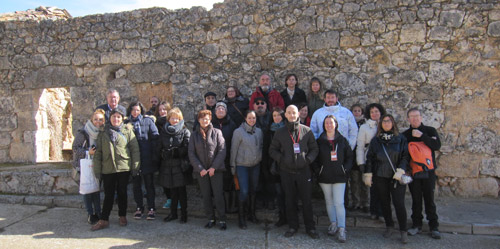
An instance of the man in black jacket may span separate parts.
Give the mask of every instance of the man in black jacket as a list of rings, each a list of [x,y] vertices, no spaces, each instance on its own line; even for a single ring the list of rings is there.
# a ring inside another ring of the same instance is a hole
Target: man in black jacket
[[[313,220],[313,214],[311,198],[312,190],[312,183],[310,165],[315,159],[319,153],[319,149],[312,132],[309,127],[300,124],[298,109],[295,105],[291,105],[286,108],[285,116],[287,120],[286,126],[277,130],[274,136],[269,149],[269,154],[278,164],[280,168],[281,183],[285,193],[286,213],[287,218],[290,229],[285,233],[285,237],[292,237],[297,231],[299,226],[297,209],[298,203],[297,196],[302,200],[304,220],[307,234],[314,239],[320,238],[315,229],[315,224]]]
[[[412,214],[411,216],[413,224],[412,228],[408,230],[409,235],[415,235],[421,231],[423,215],[422,214],[422,199],[424,200],[425,206],[425,211],[431,233],[431,237],[435,239],[440,239],[441,237],[438,228],[439,224],[436,209],[436,205],[434,201],[434,194],[436,178],[435,172],[436,166],[435,151],[440,149],[441,145],[439,137],[435,128],[423,125],[420,111],[416,108],[411,108],[407,113],[407,117],[411,127],[403,133],[409,142],[422,142],[432,150],[432,162],[434,166],[434,169],[422,172],[423,174],[414,175],[414,181],[408,185],[412,196]]]

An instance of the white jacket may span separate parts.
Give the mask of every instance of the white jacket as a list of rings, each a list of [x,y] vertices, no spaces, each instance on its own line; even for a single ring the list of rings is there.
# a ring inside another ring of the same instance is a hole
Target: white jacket
[[[372,139],[376,134],[377,130],[377,122],[373,120],[370,119],[365,122],[365,124],[361,125],[357,138],[356,158],[358,166],[366,163],[366,153],[369,145]]]
[[[355,118],[350,110],[338,104],[334,106],[325,106],[315,111],[312,117],[310,127],[313,132],[316,139],[320,136],[323,131],[323,123],[326,116],[330,115],[334,115],[337,120],[338,124],[338,130],[342,136],[343,136],[348,140],[349,144],[353,150],[356,145],[356,139],[358,132],[358,127]]]

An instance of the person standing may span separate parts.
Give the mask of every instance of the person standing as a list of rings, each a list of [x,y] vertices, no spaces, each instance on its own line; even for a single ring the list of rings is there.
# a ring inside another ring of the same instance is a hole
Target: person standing
[[[239,227],[242,229],[246,229],[246,217],[245,210],[247,201],[249,201],[248,210],[248,219],[254,223],[258,223],[258,220],[255,214],[256,210],[256,195],[257,185],[259,181],[260,163],[262,158],[263,136],[261,129],[256,126],[256,121],[257,119],[255,111],[248,111],[246,115],[245,123],[242,123],[240,127],[235,130],[232,138],[231,147],[231,155],[230,164],[232,173],[237,176],[240,188],[239,197]]]
[[[158,97],[154,96],[153,95],[150,99],[150,103],[151,105],[150,109],[146,112],[146,116],[147,115],[153,116],[155,113],[157,107],[159,103],[159,101]]]
[[[134,219],[141,219],[144,212],[142,182],[144,179],[144,183],[146,190],[146,196],[148,207],[147,220],[154,220],[156,211],[155,202],[155,197],[154,174],[158,169],[157,165],[153,164],[152,157],[154,148],[156,144],[159,134],[155,122],[152,118],[145,116],[145,109],[141,102],[132,102],[127,109],[127,113],[128,119],[124,122],[127,124],[129,123],[133,126],[135,134],[139,144],[141,160],[139,174],[137,175],[132,175],[134,200],[135,200],[137,207],[134,215]]]
[[[408,243],[407,230],[407,216],[404,198],[405,198],[406,186],[399,183],[402,176],[408,168],[409,157],[408,150],[408,145],[405,137],[399,133],[396,123],[392,115],[387,114],[381,117],[381,122],[379,122],[376,136],[371,140],[366,157],[366,168],[363,177],[364,183],[368,186],[374,186],[380,199],[384,218],[386,226],[383,236],[388,239],[392,234],[394,227],[394,222],[392,217],[391,200],[395,208],[397,218],[401,237],[401,242],[404,244]]]
[[[415,235],[421,231],[422,227],[422,198],[425,204],[425,211],[431,233],[431,237],[435,239],[440,239],[441,237],[438,227],[439,227],[438,217],[434,200],[434,194],[436,178],[435,170],[437,167],[435,156],[435,151],[439,150],[441,146],[440,138],[435,128],[429,126],[425,126],[422,122],[421,112],[416,108],[411,108],[407,113],[407,117],[411,127],[403,133],[409,142],[410,154],[412,159],[410,163],[412,169],[413,181],[408,185],[412,196],[412,213],[411,217],[413,223],[412,228],[408,230],[409,235]],[[427,155],[425,159],[431,159],[426,161],[425,167],[416,163],[417,159],[418,153],[412,153],[413,151],[417,152],[420,150],[412,150],[414,143],[419,143],[430,150],[431,158]],[[428,168],[432,164],[432,169]]]
[[[350,110],[342,106],[338,100],[338,93],[332,90],[327,90],[324,95],[325,105],[314,113],[311,120],[311,129],[317,139],[323,131],[322,123],[323,123],[325,117],[329,115],[334,115],[337,120],[339,125],[338,130],[349,142],[351,149],[355,148],[358,129],[355,118],[354,117]]]
[[[266,110],[271,111],[276,106],[284,109],[284,101],[282,97],[279,92],[271,87],[271,77],[267,74],[262,74],[259,80],[259,85],[256,89],[256,91],[252,93],[249,104],[249,109],[254,111],[254,103],[258,97],[264,98],[268,109]]]
[[[119,92],[115,89],[112,88],[107,91],[106,97],[107,103],[99,106],[95,109],[101,109],[105,111],[105,121],[107,125],[109,122],[110,115],[111,111],[115,109],[119,109],[121,113],[126,113],[126,109],[123,105],[119,105],[120,97]]]
[[[104,188],[104,200],[100,220],[90,229],[94,231],[109,227],[109,218],[113,205],[116,193],[118,202],[119,226],[127,226],[126,212],[127,210],[127,186],[130,174],[137,175],[139,169],[140,159],[140,152],[139,145],[134,133],[132,125],[125,125],[123,122],[125,115],[119,108],[110,111],[110,123],[105,126],[104,131],[100,132],[96,141],[96,149],[93,160],[94,166],[94,172],[97,177],[102,179]]]
[[[319,150],[319,154],[314,165],[315,171],[318,177],[318,182],[324,193],[328,216],[331,224],[328,229],[328,234],[334,236],[338,231],[338,241],[343,243],[346,242],[346,225],[345,227],[346,214],[344,204],[344,194],[346,189],[346,185],[353,162],[353,152],[348,142],[338,131],[338,123],[334,115],[328,115],[325,119],[323,125],[324,131],[317,140]]]
[[[309,85],[309,89],[307,97],[308,103],[308,116],[311,117],[314,113],[317,110],[323,106],[325,102],[323,99],[323,85],[320,79],[316,77],[313,77],[310,81]]]
[[[238,128],[245,120],[245,114],[249,108],[249,102],[248,98],[244,97],[236,86],[229,86],[226,91],[226,94],[223,100],[227,107],[227,113],[231,119],[236,125]]]
[[[96,149],[96,142],[99,132],[102,131],[105,121],[105,112],[101,109],[97,109],[93,114],[90,120],[87,121],[83,128],[78,131],[73,142],[72,148],[73,152],[73,166],[79,176],[80,168],[80,159],[85,158],[87,151],[92,158],[94,156]],[[100,197],[100,191],[83,195],[84,204],[88,214],[88,223],[92,225],[97,223],[101,214]],[[79,177],[77,180],[79,183]]]
[[[226,230],[227,226],[226,221],[225,206],[223,194],[223,173],[225,170],[224,161],[226,154],[226,147],[224,138],[222,133],[219,129],[215,129],[211,123],[212,115],[211,111],[207,110],[202,110],[198,112],[197,119],[200,125],[198,129],[193,131],[189,144],[188,151],[189,159],[195,173],[202,192],[205,213],[209,221],[204,228],[211,228],[216,225],[215,214],[213,209],[212,194],[215,200],[215,204],[219,217],[219,229]]]
[[[366,157],[368,147],[371,141],[376,135],[380,117],[386,114],[385,108],[380,104],[376,103],[372,103],[366,106],[364,114],[367,121],[362,125],[360,127],[357,139],[356,156],[356,160],[360,170],[360,174],[365,173]],[[365,211],[369,205],[370,214],[372,219],[378,219],[382,214],[380,202],[375,187],[366,188],[363,183],[360,187],[360,193],[359,206]],[[368,190],[370,196],[368,204]],[[355,178],[362,177],[354,175]]]
[[[285,79],[285,84],[286,88],[280,93],[283,99],[285,105],[285,109],[288,105],[294,104],[293,105],[297,106],[301,103],[307,103],[307,100],[305,92],[297,86],[298,82],[298,77],[294,74],[288,74]]]
[[[284,192],[281,183],[278,166],[276,161],[269,159],[268,163],[269,165],[269,176],[267,181],[269,184],[270,202],[274,202],[274,199],[277,199],[278,206],[279,212],[279,217],[278,221],[274,224],[277,228],[287,224]],[[276,131],[281,128],[285,126],[285,122],[284,111],[278,107],[274,107],[272,114],[273,121],[271,124],[268,132],[266,138],[272,141]],[[263,154],[268,154],[268,150],[264,150]]]
[[[158,145],[156,148],[155,161],[159,162],[160,166],[159,183],[165,188],[165,192],[170,189],[172,200],[170,208],[170,214],[164,218],[165,223],[178,218],[177,210],[180,202],[181,216],[180,223],[187,223],[187,193],[186,188],[188,175],[186,175],[190,168],[188,160],[188,148],[191,132],[185,127],[182,113],[179,108],[175,107],[167,114],[168,122],[163,126]]]
[[[310,167],[310,163],[314,162],[319,152],[318,146],[315,140],[314,135],[308,126],[300,125],[298,109],[295,105],[291,105],[286,108],[285,116],[288,121],[285,127],[281,128],[276,131],[270,146],[269,151],[270,157],[278,163],[280,169],[281,183],[285,192],[286,206],[286,213],[289,226],[289,230],[285,233],[284,237],[292,237],[297,231],[299,226],[298,213],[297,215],[298,203],[297,196],[301,199],[303,206],[303,216],[307,234],[314,239],[320,238],[315,229],[315,224],[313,218],[313,211],[311,199],[312,191],[312,177]]]

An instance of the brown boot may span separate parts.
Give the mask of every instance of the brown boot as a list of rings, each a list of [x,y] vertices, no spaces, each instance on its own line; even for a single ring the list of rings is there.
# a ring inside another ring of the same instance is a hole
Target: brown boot
[[[108,228],[109,226],[109,221],[103,220],[99,220],[96,224],[91,227],[91,230],[94,231],[104,229],[104,228]]]
[[[126,226],[127,224],[127,220],[125,216],[120,216],[119,219],[119,225],[122,226]]]

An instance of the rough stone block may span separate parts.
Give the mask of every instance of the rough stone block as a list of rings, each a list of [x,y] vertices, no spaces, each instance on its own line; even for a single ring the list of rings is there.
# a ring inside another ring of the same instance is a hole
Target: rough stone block
[[[0,59],[0,70],[4,70],[11,69],[12,67],[12,65],[9,60],[8,57],[4,56],[1,56]]]
[[[81,195],[77,195],[75,196],[58,196],[54,197],[53,202],[54,206],[61,207],[80,208],[84,208],[84,203],[83,203]]]
[[[229,37],[231,35],[231,31],[229,27],[225,26],[223,27],[219,27],[213,31],[212,32],[212,40],[216,40],[215,41],[225,38]]]
[[[143,83],[148,82],[146,83],[157,82],[163,82],[167,81],[170,76],[172,70],[171,66],[165,63],[150,63],[152,64],[147,64],[135,65],[131,66],[127,73],[128,74],[128,78],[131,82],[136,83]]]
[[[454,74],[453,65],[449,64],[434,62],[433,61],[430,65],[429,70],[429,74],[428,79],[429,83],[443,85],[450,81],[454,79]]]
[[[17,115],[13,114],[15,115],[0,115],[0,131],[11,131],[17,128]]]
[[[24,199],[24,204],[33,205],[50,206],[48,207],[53,206],[53,203],[54,197],[50,196],[26,196]]]
[[[11,96],[3,96],[1,97],[0,98],[0,113],[6,114],[7,113],[13,113],[14,111],[14,98]]]
[[[499,188],[498,183],[494,178],[489,177],[487,178],[481,178],[459,179],[456,182],[456,188],[455,195],[463,197],[478,197],[487,196],[498,197]]]
[[[500,178],[500,158],[490,158],[486,159],[483,159],[481,163],[480,170],[481,175],[487,175],[491,176],[498,177]]]
[[[447,11],[441,11],[440,16],[439,23],[442,25],[454,28],[458,28],[462,25],[463,19],[465,15],[465,12],[457,10],[451,10]]]
[[[247,38],[249,35],[249,31],[248,27],[244,26],[237,26],[232,28],[231,33],[232,37],[238,39]]]
[[[451,38],[452,31],[450,28],[443,26],[435,26],[437,27],[433,27],[430,31],[429,38],[430,40],[441,41],[449,41]]]
[[[491,23],[488,25],[488,32],[487,30],[488,35],[495,37],[500,37],[500,21],[496,21]]]
[[[286,41],[286,48],[291,51],[296,51],[304,49],[306,45],[305,40],[303,36],[290,36]]]
[[[11,160],[9,157],[9,150],[7,149],[0,149],[0,163],[4,163],[12,161]]]
[[[496,224],[473,224],[472,227],[472,234],[477,235],[500,235],[500,225]]]
[[[425,42],[426,32],[426,28],[425,24],[406,24],[402,26],[402,27],[399,39],[401,43],[421,43]]]
[[[333,48],[338,48],[340,43],[340,37],[339,32],[335,31],[328,31],[330,32],[325,32],[321,33],[311,34],[306,37],[306,49],[317,50]]]
[[[293,29],[294,31],[295,32],[299,34],[306,34],[311,33],[316,31],[315,22],[313,18],[311,17],[304,17],[296,21]]]
[[[69,176],[60,176],[55,178],[54,187],[54,191],[64,194],[78,194],[79,190],[79,185]]]
[[[11,195],[0,195],[0,203],[9,204],[23,204],[25,196]]]
[[[447,176],[452,177],[479,177],[479,166],[481,162],[481,157],[468,153],[453,153],[439,156],[438,169],[436,170],[436,174],[441,177]]]
[[[11,141],[11,136],[9,132],[0,132],[0,147],[5,147],[9,145],[10,145]]]
[[[9,156],[13,162],[35,162],[35,160],[34,145],[30,143],[12,143],[10,146],[10,152]]]
[[[78,78],[75,71],[71,67],[67,66],[48,66],[50,67],[45,67],[38,70],[30,71],[23,81],[27,89],[28,88],[39,88],[64,87],[76,85],[81,84],[81,79]]]
[[[209,58],[213,59],[217,57],[219,52],[219,46],[216,44],[207,44],[201,48],[201,54]]]

